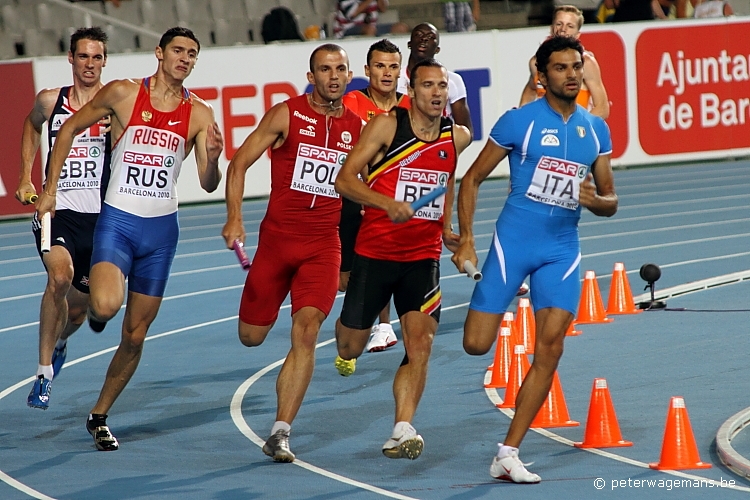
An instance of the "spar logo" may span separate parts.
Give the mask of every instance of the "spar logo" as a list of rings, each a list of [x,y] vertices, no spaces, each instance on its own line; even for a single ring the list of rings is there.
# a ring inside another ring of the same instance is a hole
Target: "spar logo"
[[[565,160],[544,156],[539,160],[538,168],[544,170],[571,177],[576,177],[582,179],[586,176],[587,167],[574,162],[570,162]]]
[[[169,165],[162,155],[128,151],[124,152],[124,161],[132,165],[148,166],[153,167],[158,167],[163,166],[170,167],[174,165],[174,157],[170,156],[169,159],[170,163]]]
[[[401,169],[399,179],[400,181],[422,183],[436,185],[441,184],[440,180],[441,174],[440,172],[411,169]],[[444,183],[447,179],[447,174],[442,173]]]

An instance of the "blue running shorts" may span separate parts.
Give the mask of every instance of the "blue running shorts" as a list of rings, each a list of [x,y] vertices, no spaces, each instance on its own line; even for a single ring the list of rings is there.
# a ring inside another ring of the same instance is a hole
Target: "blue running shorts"
[[[497,222],[492,244],[482,270],[483,280],[476,285],[469,308],[477,311],[495,314],[505,313],[525,278],[530,275],[531,301],[535,311],[550,307],[562,309],[576,314],[580,296],[580,247],[578,235],[577,218],[551,216],[522,209],[506,203]]]
[[[91,260],[91,267],[100,262],[109,262],[115,264],[128,279],[130,291],[150,296],[163,297],[175,253],[179,235],[177,212],[163,216],[147,218],[134,215],[103,203],[94,233],[93,250]]]

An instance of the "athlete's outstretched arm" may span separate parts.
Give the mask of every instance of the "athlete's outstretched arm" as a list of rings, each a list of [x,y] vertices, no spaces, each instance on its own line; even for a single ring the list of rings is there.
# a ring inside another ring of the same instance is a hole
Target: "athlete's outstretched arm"
[[[247,171],[269,147],[281,145],[288,134],[289,124],[289,113],[287,103],[279,103],[270,109],[263,117],[255,130],[247,137],[230,162],[227,171],[225,196],[227,207],[227,221],[222,231],[227,246],[230,250],[235,239],[240,239],[244,244],[245,238],[241,208],[245,184],[245,175]]]
[[[39,148],[43,123],[49,118],[57,98],[60,88],[55,89],[46,89],[39,92],[36,97],[34,106],[24,122],[22,135],[21,164],[18,187],[14,196],[23,204],[29,204],[25,198],[27,194],[36,194],[36,189],[32,182],[32,173],[33,163]]]
[[[596,215],[610,217],[616,213],[618,206],[618,198],[615,192],[614,183],[614,177],[611,167],[610,154],[599,156],[592,167],[592,171],[587,176],[585,180],[581,183],[579,195],[579,203]]]
[[[216,190],[221,179],[221,171],[219,167],[219,158],[223,149],[223,140],[221,132],[215,121],[213,110],[211,106],[195,96],[194,107],[191,120],[197,120],[198,131],[195,137],[195,155],[199,179],[201,186],[205,191],[210,193]]]
[[[593,54],[585,53],[584,58],[584,82],[591,95],[592,103],[591,113],[605,119],[609,118],[610,108],[608,97],[602,80],[600,67]]]
[[[536,84],[536,78],[537,74],[536,65],[536,60],[535,56],[530,59],[529,64],[529,69],[530,75],[529,79],[524,87],[520,101],[519,107],[524,105],[537,99]]]
[[[394,222],[404,222],[410,219],[414,213],[409,203],[401,202],[370,189],[368,185],[360,181],[357,176],[369,164],[377,162],[394,138],[397,122],[395,117],[388,114],[382,114],[375,117],[365,126],[359,139],[350,153],[336,178],[335,185],[336,191],[347,198],[363,205],[379,208],[387,212],[390,219]]]
[[[109,115],[113,115],[112,122],[123,118],[116,116],[115,107],[127,101],[134,89],[132,80],[117,80],[109,83],[99,90],[92,100],[68,118],[58,131],[50,156],[45,187],[36,203],[37,211],[40,219],[47,211],[54,214],[57,185],[64,163],[70,151],[75,136],[81,132]],[[113,141],[117,138],[113,135]]]
[[[464,272],[463,262],[467,259],[476,266],[478,261],[476,255],[473,231],[473,222],[479,186],[494,169],[508,154],[508,150],[489,139],[483,149],[462,179],[459,191],[458,204],[458,214],[460,234],[459,248],[453,255],[452,260],[460,272]]]

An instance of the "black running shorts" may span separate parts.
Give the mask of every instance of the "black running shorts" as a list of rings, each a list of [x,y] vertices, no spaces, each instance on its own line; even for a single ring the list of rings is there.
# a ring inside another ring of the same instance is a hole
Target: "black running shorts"
[[[359,330],[369,329],[381,311],[393,296],[395,308],[399,317],[411,311],[419,311],[429,315],[439,322],[441,301],[439,262],[433,259],[429,259],[411,262],[396,262],[368,258],[355,254],[348,287],[345,297],[341,314],[341,323],[346,327]]]

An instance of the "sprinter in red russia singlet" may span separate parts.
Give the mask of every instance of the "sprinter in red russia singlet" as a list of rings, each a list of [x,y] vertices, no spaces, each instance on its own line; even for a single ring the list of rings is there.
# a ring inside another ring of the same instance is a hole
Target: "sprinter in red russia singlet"
[[[412,107],[408,110],[397,108],[389,114],[376,116],[364,129],[361,138],[348,158],[336,182],[336,188],[342,195],[366,206],[361,229],[357,239],[353,267],[340,318],[335,327],[339,357],[352,363],[363,352],[371,325],[381,308],[392,296],[400,320],[406,355],[394,378],[395,427],[381,450],[386,457],[415,459],[420,456],[425,443],[411,424],[425,386],[431,343],[438,325],[440,311],[439,262],[442,238],[448,248],[457,248],[458,236],[453,233],[450,224],[457,156],[471,143],[471,134],[467,128],[442,117],[448,98],[448,71],[435,59],[427,59],[414,65],[409,90]],[[447,194],[414,211],[410,203],[441,185],[447,187]],[[366,166],[368,170],[367,185],[358,180],[357,176]]]
[[[266,216],[261,224],[258,245],[241,298],[238,330],[241,342],[248,347],[261,345],[271,329],[284,299],[291,291],[292,309],[291,348],[277,379],[277,412],[270,436],[262,450],[276,462],[292,462],[295,458],[288,444],[291,425],[299,410],[314,369],[316,340],[321,325],[331,310],[335,298],[340,255],[338,228],[341,201],[333,183],[348,154],[360,136],[361,119],[343,106],[341,99],[352,76],[346,52],[336,44],[324,44],[312,51],[307,79],[313,86],[312,92],[290,99],[271,108],[236,153],[228,167],[226,192],[227,220],[222,233],[230,250],[237,239],[244,243],[245,237],[241,210],[246,170],[271,147],[271,192]]]
[[[107,116],[111,116],[111,132],[116,144],[113,154],[113,169],[95,232],[90,281],[90,315],[100,321],[107,321],[118,313],[124,300],[126,277],[128,297],[123,322],[121,342],[111,362],[99,398],[88,417],[86,427],[99,451],[115,451],[120,446],[106,423],[107,413],[137,368],[148,329],[158,313],[178,240],[176,183],[182,161],[194,148],[200,186],[209,193],[215,190],[222,176],[217,164],[224,144],[210,105],[183,89],[183,83],[194,67],[201,45],[191,30],[179,27],[169,29],[163,34],[155,51],[158,67],[154,76],[141,80],[115,80],[100,90],[93,100],[68,119],[60,129],[50,157],[48,184],[37,202],[40,214],[55,210],[55,187],[74,137],[81,131]]]
[[[175,110],[167,112],[157,110],[151,103],[151,77],[142,79],[129,123],[113,147],[112,173],[105,196],[106,204],[128,213],[143,217],[157,217],[177,212],[177,199],[176,184],[182,163],[186,155],[186,146],[193,103],[190,92],[183,88],[181,101]]]
[[[366,123],[377,115],[389,112],[396,106],[409,109],[410,103],[409,96],[397,91],[398,80],[402,59],[399,47],[385,38],[371,45],[368,50],[365,74],[370,80],[366,88],[347,93],[343,99],[343,104],[357,114]],[[339,278],[339,291],[346,291],[354,255],[354,247],[362,217],[362,206],[343,197],[339,231],[341,246],[341,262]],[[378,322],[373,326],[368,344],[365,348],[368,352],[383,351],[399,342],[390,323],[390,301],[379,314]],[[348,376],[354,364],[349,366],[337,357],[334,364]]]

